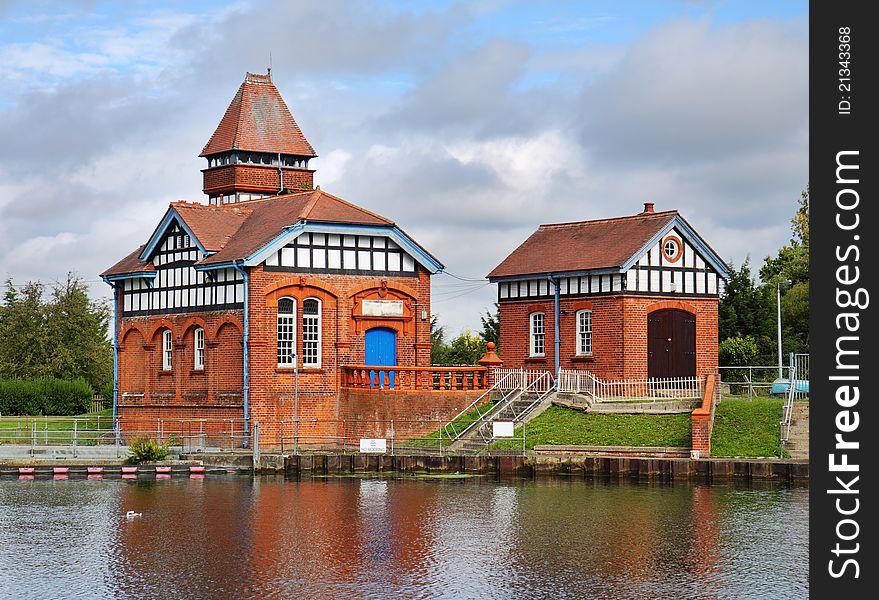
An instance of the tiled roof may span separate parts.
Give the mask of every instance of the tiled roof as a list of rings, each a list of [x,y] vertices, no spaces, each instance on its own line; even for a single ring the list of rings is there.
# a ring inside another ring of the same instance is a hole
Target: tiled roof
[[[253,210],[240,204],[232,204],[220,206],[206,205],[198,203],[176,202],[171,205],[205,249],[209,252],[217,252],[223,248],[239,229]]]
[[[219,125],[199,156],[204,156],[236,149],[314,157],[316,153],[301,131],[269,75],[262,75],[247,73],[244,81],[226,111]]]
[[[203,247],[212,253],[197,264],[218,264],[246,258],[282,233],[284,229],[301,221],[382,226],[395,226],[394,222],[323,191],[316,189],[278,196],[218,206],[184,202],[173,202],[171,207],[183,221]],[[106,271],[101,275],[117,275],[153,269],[153,264],[138,259],[146,245],[143,245],[124,259]]]
[[[349,203],[323,191],[317,189],[312,191],[299,192],[280,196],[240,203],[236,206],[249,210],[250,214],[230,241],[218,252],[204,259],[200,264],[211,264],[227,262],[247,257],[283,232],[285,228],[303,220],[310,221],[375,225],[394,225],[392,221]]]
[[[141,261],[139,257],[145,246],[145,244],[139,247],[134,251],[114,265],[102,273],[101,276],[105,276],[118,275],[137,272],[150,271],[155,271],[153,263]]]
[[[521,275],[579,271],[620,267],[646,244],[673,219],[678,215],[677,211],[646,212],[630,216],[606,219],[542,225],[487,276],[493,278]]]

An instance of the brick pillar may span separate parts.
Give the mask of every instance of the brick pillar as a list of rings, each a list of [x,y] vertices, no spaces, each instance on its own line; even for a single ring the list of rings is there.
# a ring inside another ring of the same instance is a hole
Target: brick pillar
[[[712,429],[715,403],[714,399],[717,374],[706,375],[705,387],[703,396],[702,405],[694,410],[691,415],[691,458],[708,458],[710,454],[710,440]]]
[[[487,342],[487,353],[481,358],[477,362],[481,365],[487,368],[486,378],[486,388],[489,388],[493,386],[495,382],[495,375],[494,370],[502,366],[503,365],[503,361],[495,351],[496,345],[492,342]]]

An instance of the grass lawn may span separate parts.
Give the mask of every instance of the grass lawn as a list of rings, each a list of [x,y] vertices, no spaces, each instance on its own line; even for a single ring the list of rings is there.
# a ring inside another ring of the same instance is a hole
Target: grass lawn
[[[716,408],[714,425],[711,442],[711,457],[777,457],[781,455],[779,443],[779,423],[782,417],[784,398],[757,397],[752,400],[727,398],[721,401]]]
[[[448,429],[448,435],[443,429],[439,429],[419,437],[411,439],[405,442],[405,445],[420,446],[440,446],[440,432],[445,441],[449,439],[449,434],[453,437],[458,433],[462,432],[465,428],[480,418],[480,414],[484,415],[492,409],[494,405],[494,401],[489,401],[479,406],[477,413],[477,408],[475,408],[453,421]],[[454,426],[454,431],[451,427]]]
[[[34,422],[36,425],[36,444],[71,444],[73,439],[74,417],[34,416],[8,416],[0,419],[0,444],[31,444],[34,434]],[[112,417],[112,408],[102,411],[76,415],[77,443],[84,445],[95,444],[100,431],[113,430]]]
[[[587,414],[578,410],[552,406],[525,426],[526,447],[531,450],[536,445],[563,445],[662,446],[689,447],[691,442],[690,414]],[[521,441],[510,440],[493,443],[491,448],[506,449],[522,448]],[[522,427],[516,429],[515,436],[521,439]]]

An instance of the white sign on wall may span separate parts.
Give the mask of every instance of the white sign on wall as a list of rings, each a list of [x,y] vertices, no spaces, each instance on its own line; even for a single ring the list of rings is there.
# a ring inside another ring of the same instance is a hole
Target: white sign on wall
[[[385,317],[400,317],[404,316],[402,300],[362,300],[362,312],[363,316]]]
[[[378,439],[360,438],[360,453],[385,453],[387,450],[387,443],[386,439]]]
[[[493,424],[493,436],[497,438],[502,437],[514,437],[514,423],[512,422],[495,421]]]

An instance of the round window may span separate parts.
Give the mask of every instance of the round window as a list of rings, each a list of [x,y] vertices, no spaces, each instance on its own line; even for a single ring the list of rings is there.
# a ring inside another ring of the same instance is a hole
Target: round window
[[[666,260],[670,262],[675,262],[681,257],[681,242],[677,237],[669,236],[663,242],[663,253]]]

